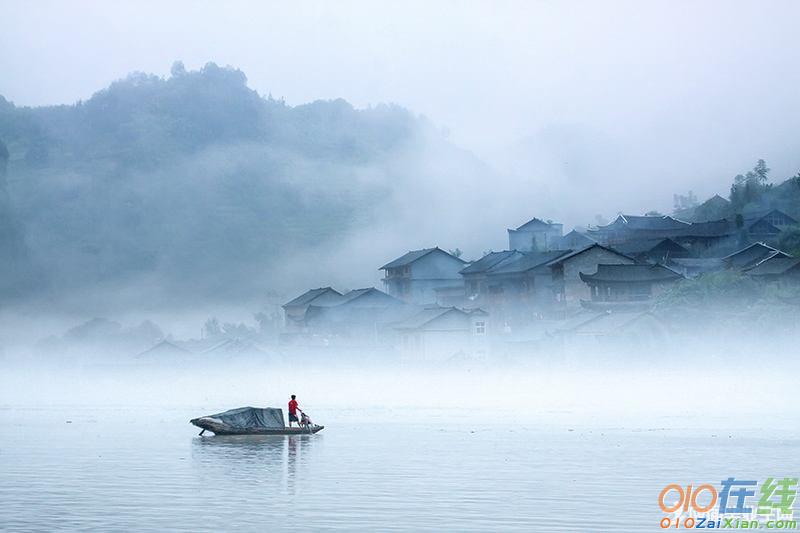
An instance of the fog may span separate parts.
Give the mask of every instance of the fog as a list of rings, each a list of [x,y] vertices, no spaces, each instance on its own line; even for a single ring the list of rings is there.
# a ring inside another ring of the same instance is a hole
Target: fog
[[[240,2],[223,6],[202,2],[146,2],[110,6],[92,1],[80,4],[4,2],[0,43],[0,94],[20,105],[63,104],[87,98],[97,90],[135,70],[165,75],[173,61],[180,58],[191,69],[210,61],[242,68],[254,89],[296,105],[317,99],[344,98],[358,107],[392,101],[431,118],[457,144],[504,170],[510,185],[523,188],[520,199],[528,209],[549,207],[545,216],[573,224],[590,222],[596,212],[669,210],[672,193],[691,189],[704,197],[726,190],[729,180],[760,156],[771,162],[777,175],[789,177],[800,168],[797,135],[800,116],[795,89],[800,71],[794,37],[799,8],[795,2],[678,2],[469,2],[405,3],[369,2],[305,3],[301,6]],[[523,209],[512,205],[512,215],[523,216]]]
[[[309,288],[331,285],[342,291],[381,284],[379,266],[411,249],[439,246],[471,260],[508,247],[506,232],[535,216],[565,223],[565,231],[623,212],[672,211],[672,194],[693,190],[701,201],[717,192],[727,197],[733,177],[750,169],[759,157],[768,161],[777,185],[800,170],[800,108],[796,95],[800,72],[795,33],[800,7],[795,3],[556,2],[314,3],[288,7],[279,3],[141,2],[134,4],[1,2],[0,7],[0,91],[10,112],[0,125],[9,145],[8,206],[29,253],[15,265],[38,290],[5,302],[1,311],[4,357],[15,364],[28,357],[79,368],[105,353],[126,366],[159,340],[196,341],[211,317],[258,338],[276,366],[307,355],[302,347],[285,348],[278,339],[283,320],[280,305]],[[151,320],[156,329],[129,345],[75,344],[67,332],[96,318],[106,319],[117,338]],[[686,333],[680,352],[707,351],[709,360],[727,351],[719,345],[708,347]],[[773,332],[768,325],[753,332],[752,348]],[[156,112],[135,114],[154,100],[169,102]],[[794,339],[781,339],[775,351],[785,354]],[[595,359],[613,358],[614,349],[605,347]],[[196,101],[179,92],[189,85]],[[224,120],[213,114],[227,103]],[[207,122],[181,121],[200,114]],[[271,317],[258,323],[256,313]]]
[[[169,361],[144,358],[109,358],[109,352],[89,353],[84,349],[78,362],[70,352],[32,364],[30,360],[4,357],[0,403],[6,409],[59,407],[68,416],[80,416],[89,406],[107,408],[185,409],[199,416],[239,406],[284,406],[289,393],[298,393],[302,405],[318,423],[337,421],[412,423],[474,424],[481,423],[535,424],[542,428],[609,427],[650,431],[702,429],[704,437],[721,431],[789,427],[797,416],[796,407],[785,399],[799,368],[791,346],[772,345],[760,352],[755,341],[744,349],[718,342],[696,342],[686,346],[641,353],[597,349],[565,356],[554,352],[531,354],[525,360],[496,358],[491,361],[430,364],[400,363],[379,350],[354,358],[353,350],[323,353],[283,350],[262,357],[242,356],[219,358],[204,356]]]
[[[687,519],[655,499],[666,483],[721,483],[720,516],[729,495],[761,494],[756,519],[788,518],[790,486],[798,470],[796,381],[800,366],[800,49],[797,45],[798,2],[665,1],[207,2],[0,1],[0,469],[0,491],[9,530],[262,530],[648,531]],[[292,393],[317,426],[282,428],[274,411],[230,410],[245,406],[285,408]],[[759,490],[731,489],[734,475],[742,486],[763,482]]]

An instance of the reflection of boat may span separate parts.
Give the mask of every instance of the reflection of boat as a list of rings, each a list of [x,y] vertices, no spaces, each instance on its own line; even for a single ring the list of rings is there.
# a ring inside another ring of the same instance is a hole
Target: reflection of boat
[[[213,415],[192,419],[190,423],[202,429],[200,436],[207,430],[217,435],[293,435],[312,434],[322,430],[325,426],[315,425],[303,427],[286,427],[284,421],[282,410],[278,408],[265,408],[244,407]]]

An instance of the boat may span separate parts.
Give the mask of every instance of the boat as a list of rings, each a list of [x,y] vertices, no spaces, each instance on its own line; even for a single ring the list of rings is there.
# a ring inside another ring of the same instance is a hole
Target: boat
[[[191,419],[190,423],[202,429],[200,436],[206,431],[210,431],[217,435],[303,435],[314,434],[322,430],[324,426],[314,424],[301,427],[287,427],[284,422],[283,411],[279,408],[266,408],[242,407],[211,415]]]

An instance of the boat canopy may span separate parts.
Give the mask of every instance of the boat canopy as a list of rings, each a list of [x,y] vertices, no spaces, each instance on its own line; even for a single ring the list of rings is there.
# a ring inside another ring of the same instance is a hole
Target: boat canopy
[[[241,429],[258,428],[282,429],[285,427],[283,414],[281,408],[265,408],[244,407],[226,411],[209,417],[220,420],[224,424],[233,428]]]

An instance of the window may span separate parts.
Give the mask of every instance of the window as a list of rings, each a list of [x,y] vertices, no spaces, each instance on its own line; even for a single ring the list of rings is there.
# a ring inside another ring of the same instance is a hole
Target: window
[[[766,219],[767,222],[775,226],[781,226],[785,224],[784,219],[782,215],[778,213],[771,213]]]
[[[483,321],[479,321],[475,322],[475,334],[478,335],[484,335],[485,333],[485,322]]]

